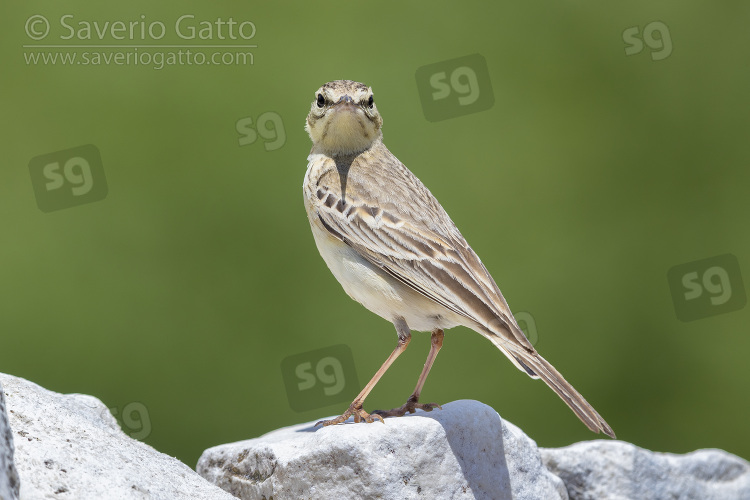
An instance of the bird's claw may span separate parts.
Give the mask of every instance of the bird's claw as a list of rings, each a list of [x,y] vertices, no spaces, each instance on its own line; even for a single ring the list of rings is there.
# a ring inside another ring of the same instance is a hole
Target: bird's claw
[[[403,416],[407,413],[412,414],[418,409],[428,412],[432,411],[435,408],[442,409],[441,405],[434,403],[419,403],[411,399],[400,407],[385,411],[383,410],[377,410],[372,413],[373,415],[387,417]]]
[[[378,414],[369,414],[363,410],[361,406],[356,407],[352,405],[340,416],[329,420],[322,420],[316,423],[315,427],[322,424],[324,426],[334,425],[345,422],[350,416],[353,416],[355,423],[359,423],[363,421],[367,423],[372,423],[377,419],[384,423],[383,417]]]

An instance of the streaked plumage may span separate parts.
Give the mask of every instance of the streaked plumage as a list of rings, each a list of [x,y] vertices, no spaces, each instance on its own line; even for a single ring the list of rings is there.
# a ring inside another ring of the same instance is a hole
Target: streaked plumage
[[[394,323],[399,334],[399,347],[342,417],[329,423],[337,423],[350,414],[372,421],[361,408],[362,402],[382,374],[409,342],[409,330],[433,331],[432,361],[440,348],[435,337],[442,343],[442,330],[461,324],[485,336],[519,368],[534,378],[542,378],[570,407],[592,431],[615,437],[610,427],[573,387],[537,352],[523,334],[494,280],[431,192],[382,144],[381,119],[371,98],[372,90],[362,84],[345,80],[328,83],[316,92],[306,128],[314,141],[303,186],[305,205],[318,249],[332,272],[349,295],[374,313]],[[429,368],[427,364],[411,399],[396,415],[424,406],[416,403]],[[424,405],[427,411],[436,405]]]

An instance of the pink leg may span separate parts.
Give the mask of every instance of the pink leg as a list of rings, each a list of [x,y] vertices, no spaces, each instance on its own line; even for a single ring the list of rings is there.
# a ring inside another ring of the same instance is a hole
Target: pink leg
[[[383,422],[383,418],[379,415],[375,414],[372,416],[363,410],[363,404],[366,398],[383,375],[396,359],[407,347],[411,339],[410,329],[402,319],[394,322],[398,335],[398,342],[396,347],[380,368],[351,404],[347,411],[340,416],[330,420],[317,422],[316,426],[321,424],[325,426],[337,424],[344,422],[353,414],[355,422],[359,422],[363,420],[368,423],[373,422],[375,418]]]
[[[417,383],[415,390],[403,406],[386,411],[379,410],[372,413],[376,416],[402,416],[406,413],[414,413],[417,409],[421,409],[425,411],[430,411],[436,407],[442,409],[440,406],[434,403],[423,404],[418,402],[423,387],[427,377],[439,351],[442,346],[444,335],[443,330],[434,330],[431,337],[431,347],[426,361]]]

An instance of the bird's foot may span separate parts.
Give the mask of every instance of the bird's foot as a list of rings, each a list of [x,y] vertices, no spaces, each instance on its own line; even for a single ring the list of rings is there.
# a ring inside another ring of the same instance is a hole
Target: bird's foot
[[[333,419],[320,421],[315,424],[315,426],[321,425],[326,426],[339,424],[344,422],[351,416],[353,416],[356,423],[363,421],[367,423],[372,423],[377,419],[384,423],[383,417],[377,414],[369,414],[363,410],[361,405],[356,406],[353,404],[341,415]]]
[[[407,412],[413,414],[418,409],[428,412],[436,408],[443,409],[440,405],[433,403],[419,403],[415,398],[409,398],[405,404],[400,407],[385,411],[383,410],[377,410],[372,413],[372,415],[380,417],[380,416],[385,417],[404,416]]]

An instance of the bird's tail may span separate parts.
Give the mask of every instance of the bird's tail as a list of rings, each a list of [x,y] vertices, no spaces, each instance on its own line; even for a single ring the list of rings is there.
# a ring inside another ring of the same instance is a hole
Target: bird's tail
[[[571,384],[567,382],[561,374],[546,360],[535,351],[533,347],[529,350],[521,346],[513,348],[501,337],[492,332],[488,337],[518,368],[524,371],[533,378],[541,378],[573,411],[590,430],[597,433],[602,432],[612,438],[616,438],[615,434],[611,428],[599,414]]]

